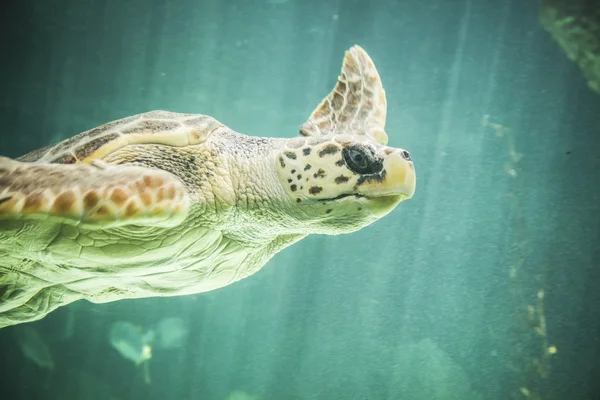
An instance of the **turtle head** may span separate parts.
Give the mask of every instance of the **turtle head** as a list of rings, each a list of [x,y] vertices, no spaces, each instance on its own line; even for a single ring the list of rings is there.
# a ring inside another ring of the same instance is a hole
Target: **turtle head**
[[[403,200],[411,198],[414,194],[416,178],[413,163],[407,150],[387,146],[388,137],[384,129],[386,117],[386,98],[379,76],[372,61],[363,49],[355,45],[346,53],[341,74],[334,89],[320,104],[300,129],[300,137],[288,140],[278,156],[279,179],[291,201],[298,210],[296,217],[301,225],[306,225],[311,233],[338,233],[351,232],[366,226],[390,212]]]
[[[411,198],[414,193],[416,180],[414,167],[408,150],[393,148],[349,135],[334,135],[329,137],[309,138],[299,138],[289,141],[279,156],[278,164],[279,179],[291,200],[299,211],[297,218],[302,220],[319,233],[337,233],[352,232],[369,224],[389,213],[403,200]]]

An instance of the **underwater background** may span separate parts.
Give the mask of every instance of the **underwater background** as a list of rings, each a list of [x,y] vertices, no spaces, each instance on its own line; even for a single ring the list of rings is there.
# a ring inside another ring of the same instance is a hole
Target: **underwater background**
[[[387,92],[389,144],[410,150],[418,174],[416,195],[374,225],[345,236],[311,236],[278,254],[258,274],[213,292],[181,297],[129,300],[97,305],[81,301],[56,310],[41,321],[0,329],[0,399],[191,399],[226,400],[385,399],[412,400],[599,399],[600,354],[600,95],[589,88],[577,65],[571,62],[539,23],[539,1],[439,0],[426,1],[327,0],[152,0],[23,0],[3,7],[0,76],[0,155],[14,157],[116,119],[156,109],[211,115],[234,130],[256,136],[292,137],[335,83],[345,50],[358,43],[374,60]],[[145,349],[148,360],[137,363],[115,344],[117,339]]]

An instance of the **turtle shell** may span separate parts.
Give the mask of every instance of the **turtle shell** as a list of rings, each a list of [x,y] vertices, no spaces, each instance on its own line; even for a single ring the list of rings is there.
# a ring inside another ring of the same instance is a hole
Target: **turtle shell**
[[[132,144],[161,144],[179,147],[200,144],[214,131],[223,125],[213,118],[208,116],[197,114],[186,114],[157,110],[120,119],[84,132],[56,144],[33,151],[17,159],[23,162],[40,162],[64,164],[87,163],[102,159],[115,151]]]

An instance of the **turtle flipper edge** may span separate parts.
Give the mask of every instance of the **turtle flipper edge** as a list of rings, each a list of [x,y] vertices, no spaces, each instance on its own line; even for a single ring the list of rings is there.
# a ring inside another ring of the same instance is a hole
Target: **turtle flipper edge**
[[[91,164],[67,164],[29,163],[17,161],[4,157],[0,157],[0,220],[5,219],[50,219],[62,222],[101,228],[132,224],[139,225],[173,226],[179,224],[188,214],[190,201],[188,193],[180,180],[168,172],[139,166],[106,164],[101,162]]]

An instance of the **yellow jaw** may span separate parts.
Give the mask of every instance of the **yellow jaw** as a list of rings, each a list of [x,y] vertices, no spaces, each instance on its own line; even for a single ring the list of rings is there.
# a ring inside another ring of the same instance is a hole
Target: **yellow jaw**
[[[381,178],[369,178],[368,176],[363,179],[359,178],[358,182],[355,186],[357,193],[370,198],[378,197],[399,196],[403,199],[410,199],[414,195],[416,184],[416,178],[414,164],[410,161],[405,159],[401,153],[405,150],[395,149],[391,154],[386,157],[383,163],[383,169],[381,174]]]

